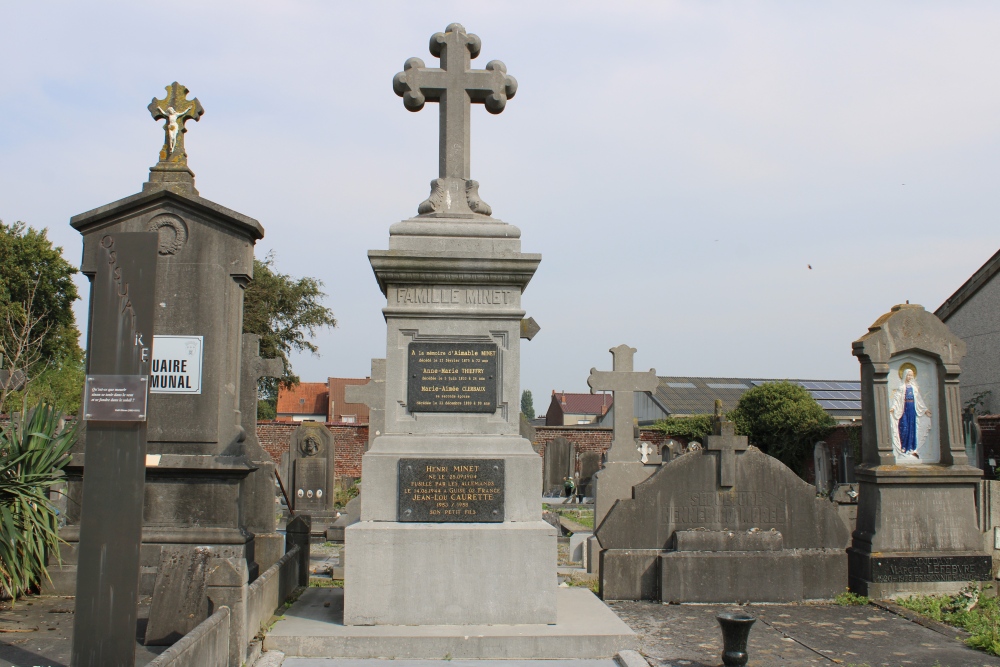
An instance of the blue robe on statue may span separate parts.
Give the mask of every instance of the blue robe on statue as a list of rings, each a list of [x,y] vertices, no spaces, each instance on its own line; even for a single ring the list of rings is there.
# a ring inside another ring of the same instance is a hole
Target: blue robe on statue
[[[905,392],[904,405],[903,413],[898,422],[898,430],[901,450],[906,453],[915,451],[917,444],[917,435],[916,412],[913,388],[907,385]]]

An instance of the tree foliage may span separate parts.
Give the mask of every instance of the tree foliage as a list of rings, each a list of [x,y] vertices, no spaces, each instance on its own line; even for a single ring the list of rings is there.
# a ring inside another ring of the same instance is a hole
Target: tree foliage
[[[749,436],[750,442],[799,473],[803,472],[805,460],[811,456],[815,443],[828,435],[835,425],[834,419],[826,413],[806,389],[794,383],[783,381],[763,384],[752,388],[743,394],[728,417],[735,423],[738,434]]]
[[[712,432],[713,424],[713,416],[708,414],[694,414],[696,415],[672,417],[657,421],[652,428],[672,437],[683,437],[689,440],[695,440],[702,441],[704,437]]]
[[[254,258],[254,279],[245,290],[243,332],[260,335],[260,356],[264,358],[281,358],[285,372],[280,379],[263,378],[259,384],[262,397],[273,405],[276,399],[278,384],[288,387],[298,383],[300,378],[293,372],[288,355],[294,351],[307,351],[318,356],[318,347],[310,340],[321,328],[337,326],[333,312],[321,303],[327,295],[322,291],[323,281],[310,277],[295,278],[277,271],[275,267],[275,257],[272,251],[263,260]]]
[[[0,222],[0,354],[3,358],[3,365],[8,371],[22,374],[28,381],[21,391],[10,391],[13,385],[5,383],[0,401],[0,411],[19,409],[24,400],[33,405],[44,398],[59,409],[74,413],[78,410],[82,384],[83,354],[71,304],[79,297],[72,279],[77,270],[63,258],[61,248],[53,246],[45,230],[37,230],[20,222],[9,225]]]
[[[524,415],[526,419],[531,420],[535,418],[535,410],[533,404],[532,392],[529,390],[523,390],[521,397],[521,405],[520,409],[522,414]]]

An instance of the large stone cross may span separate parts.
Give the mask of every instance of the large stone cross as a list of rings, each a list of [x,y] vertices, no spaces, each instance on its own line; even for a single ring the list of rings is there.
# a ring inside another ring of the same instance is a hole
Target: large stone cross
[[[254,456],[260,456],[263,451],[259,444],[256,433],[258,400],[258,386],[259,380],[266,377],[275,378],[281,377],[284,371],[282,359],[264,359],[259,356],[260,336],[252,334],[242,334],[242,345],[240,399],[241,423],[246,433],[245,447],[252,460]]]
[[[434,214],[446,217],[467,216],[473,213],[491,215],[491,208],[478,197],[478,182],[470,180],[470,103],[482,103],[491,114],[499,114],[504,110],[507,100],[516,95],[517,81],[506,73],[506,66],[499,60],[490,61],[484,70],[470,70],[470,61],[480,55],[481,41],[477,35],[467,34],[462,24],[452,23],[444,33],[435,33],[430,39],[430,53],[441,60],[441,68],[427,68],[421,59],[414,57],[404,62],[404,70],[393,77],[393,91],[403,98],[405,108],[414,112],[421,110],[427,101],[440,103],[439,156],[439,178],[433,181],[431,196],[417,208],[420,215]]]
[[[735,485],[736,469],[736,453],[746,451],[748,447],[748,438],[744,436],[736,436],[734,423],[724,420],[721,411],[721,402],[717,401],[716,408],[714,434],[706,437],[705,451],[719,451],[719,487],[724,488],[730,488]]]
[[[167,163],[183,166],[187,165],[187,157],[184,148],[184,135],[187,131],[185,125],[186,121],[193,120],[198,121],[204,113],[204,109],[197,98],[187,100],[189,90],[175,81],[165,88],[167,92],[165,99],[159,100],[154,97],[147,107],[154,120],[165,120],[164,126],[165,136],[164,145],[160,153],[160,163]]]
[[[659,383],[654,369],[644,372],[633,372],[633,359],[636,349],[623,344],[610,350],[613,356],[613,372],[601,372],[592,367],[588,382],[592,393],[599,390],[613,392],[614,435],[612,444],[607,454],[607,462],[638,460],[634,434],[634,406],[633,393],[638,391],[647,392],[654,391]]]
[[[384,432],[385,424],[385,404],[386,390],[385,386],[386,368],[386,360],[382,358],[372,358],[371,363],[371,378],[369,382],[363,385],[349,385],[345,387],[345,400],[350,403],[360,403],[369,406],[369,421],[368,448],[370,448],[375,438]]]

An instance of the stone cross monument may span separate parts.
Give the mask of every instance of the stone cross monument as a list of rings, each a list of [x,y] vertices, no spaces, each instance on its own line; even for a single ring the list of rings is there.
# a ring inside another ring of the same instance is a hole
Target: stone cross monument
[[[977,525],[977,486],[983,471],[968,464],[963,435],[959,388],[960,364],[967,347],[937,316],[914,304],[896,305],[872,324],[866,334],[853,343],[853,353],[861,364],[862,434],[862,462],[855,470],[859,482],[858,517],[848,557],[850,590],[869,597],[887,598],[902,595],[956,592],[969,582],[991,579],[991,557],[983,552],[983,540]]]
[[[410,58],[404,64],[404,69],[393,78],[393,88],[396,94],[403,97],[404,105],[409,111],[420,111],[427,101],[440,103],[439,178],[431,182],[431,196],[418,207],[418,214],[466,217],[472,214],[491,215],[492,209],[478,196],[478,183],[470,178],[470,103],[482,103],[491,114],[499,114],[504,110],[507,100],[514,97],[517,89],[517,81],[507,74],[505,65],[499,60],[490,61],[484,70],[470,70],[470,61],[480,55],[481,41],[477,35],[467,34],[462,24],[452,23],[444,33],[435,33],[430,40],[430,53],[441,60],[441,68],[427,68],[420,58]]]
[[[176,184],[193,189],[194,174],[187,165],[187,155],[184,147],[185,123],[189,120],[199,121],[205,110],[197,98],[187,100],[188,89],[175,81],[166,88],[167,94],[164,99],[153,98],[147,107],[154,120],[164,120],[164,144],[160,152],[159,163],[150,169],[150,181],[144,189],[161,184],[168,186]]]
[[[713,433],[707,436],[703,455],[711,451],[719,452],[719,488],[730,488],[735,485],[737,464],[736,453],[746,451],[749,445],[747,436],[736,436],[734,423],[725,420],[721,400],[716,400]]]
[[[478,199],[476,182],[469,180],[469,104],[483,102],[492,113],[500,112],[517,87],[497,60],[482,71],[469,70],[469,60],[479,54],[480,40],[455,23],[431,39],[431,53],[441,58],[441,69],[425,68],[419,59],[409,59],[392,83],[407,108],[417,112],[427,100],[441,104],[441,167],[430,198],[419,207],[419,216],[391,226],[388,250],[370,250],[369,260],[387,302],[383,312],[387,326],[384,391],[384,427],[362,459],[363,496],[360,521],[344,528],[345,549],[365,557],[348,559],[345,566],[344,625],[427,625],[548,624],[556,622],[555,530],[542,519],[538,491],[542,481],[542,461],[519,431],[521,295],[542,258],[521,252],[518,228],[487,216],[492,211]]]
[[[620,498],[631,497],[631,487],[647,478],[654,471],[645,469],[635,432],[634,417],[634,391],[654,391],[659,382],[654,369],[644,372],[634,372],[634,356],[637,350],[623,344],[609,350],[613,356],[613,371],[598,371],[593,367],[587,381],[592,393],[599,390],[610,390],[615,393],[612,407],[614,418],[613,440],[607,452],[606,466],[596,475],[595,528],[599,524],[615,501]]]
[[[588,382],[592,394],[596,391],[613,391],[614,395],[613,403],[614,419],[613,441],[607,455],[607,462],[635,461],[640,458],[634,454],[637,449],[634,434],[634,392],[650,392],[655,390],[659,382],[654,369],[644,372],[633,372],[633,360],[636,349],[623,344],[609,350],[613,356],[613,372],[599,371],[592,367]]]

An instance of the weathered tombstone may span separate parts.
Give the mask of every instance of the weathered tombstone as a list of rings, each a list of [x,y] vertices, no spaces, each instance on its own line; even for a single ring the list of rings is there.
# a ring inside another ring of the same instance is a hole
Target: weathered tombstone
[[[963,436],[959,388],[960,364],[966,350],[966,343],[953,334],[939,318],[917,305],[897,305],[877,320],[862,337],[853,343],[853,352],[861,364],[862,431],[862,463],[856,467],[859,489],[857,525],[849,552],[851,591],[872,597],[889,598],[902,595],[956,592],[970,581],[985,581],[991,577],[991,557],[982,552],[982,539],[977,526],[976,495],[982,471],[968,463]]]
[[[142,569],[135,577],[143,594],[152,594],[161,550],[164,546],[200,546],[209,549],[213,559],[245,559],[250,577],[259,570],[253,559],[255,538],[247,523],[250,497],[241,493],[244,480],[258,469],[248,460],[241,411],[242,303],[244,286],[252,279],[254,243],[264,236],[259,222],[199,196],[184,148],[185,121],[199,118],[204,111],[197,99],[187,99],[187,89],[176,83],[168,85],[166,98],[153,100],[148,107],[154,118],[164,120],[164,142],[158,159],[140,193],[73,217],[70,224],[83,235],[82,272],[93,276],[101,263],[101,241],[105,236],[131,232],[155,232],[154,258],[147,263],[156,270],[148,413],[145,500],[133,506],[143,508]],[[79,539],[81,519],[77,510],[81,485],[91,472],[92,429],[88,426],[67,470],[69,501],[66,525],[59,534],[72,547]],[[71,592],[78,570],[70,564],[56,573],[54,592]],[[123,530],[119,524],[103,519],[109,530]]]
[[[349,385],[345,387],[345,400],[349,403],[360,403],[369,406],[369,421],[367,449],[370,449],[376,437],[380,436],[384,430],[385,418],[385,379],[386,375],[385,359],[373,358],[371,362],[371,374],[370,381],[363,385]]]
[[[745,436],[736,436],[733,424],[719,418],[703,449],[697,448],[662,466],[650,478],[635,487],[634,496],[618,501],[595,532],[601,546],[600,582],[603,599],[658,599],[665,602],[789,601],[830,597],[844,590],[847,574],[845,548],[850,534],[830,502],[816,497],[815,489],[778,460],[749,445]]]
[[[134,665],[134,658],[145,483],[150,346],[154,329],[154,288],[157,276],[156,235],[148,233],[123,233],[106,228],[85,241],[84,255],[89,251],[91,260],[83,269],[92,282],[91,307],[88,324],[87,371],[82,410],[86,436],[87,481],[77,493],[82,509],[74,503],[78,524],[76,602],[72,664],[81,667],[102,667],[106,665]]]
[[[584,489],[584,496],[593,498],[590,486],[594,476],[600,469],[601,463],[601,456],[599,452],[587,451],[580,453],[580,482]]]
[[[633,372],[633,359],[636,349],[624,344],[609,350],[613,356],[613,372],[599,372],[592,367],[588,382],[592,393],[598,390],[610,390],[614,392],[613,409],[614,413],[613,441],[605,454],[606,462],[600,471],[595,474],[595,528],[599,526],[608,512],[617,500],[631,497],[632,487],[648,478],[656,469],[641,462],[642,455],[635,431],[633,394],[637,391],[653,391],[659,382],[654,369],[644,372]],[[599,559],[591,557],[588,561],[589,572],[599,566]]]
[[[575,459],[575,445],[564,437],[559,436],[546,444],[544,452],[543,465],[544,486],[543,493],[549,496],[561,496],[564,492],[564,482],[567,477],[573,478]]]
[[[683,444],[676,440],[672,439],[668,439],[662,444],[660,449],[661,455],[661,464],[666,464],[683,454],[686,450]]]
[[[337,518],[333,510],[335,481],[335,444],[333,436],[323,423],[306,421],[301,423],[292,436],[290,445],[291,465],[291,481],[287,490],[295,512],[308,514],[312,520],[312,526],[315,531],[322,532]]]
[[[253,557],[258,572],[263,572],[280,559],[284,552],[284,536],[276,531],[276,491],[274,479],[275,467],[273,460],[260,444],[257,432],[258,383],[262,377],[279,378],[284,372],[283,362],[279,359],[264,359],[259,356],[259,335],[243,334],[242,347],[240,400],[241,423],[243,431],[243,451],[255,470],[242,481],[241,498],[244,504],[244,517],[246,529],[255,534]]]
[[[817,494],[823,495],[827,495],[831,489],[832,485],[832,479],[831,460],[828,446],[823,440],[815,444],[813,453],[815,484]]]
[[[521,294],[540,262],[540,256],[520,253],[519,229],[490,217],[491,208],[479,198],[477,182],[470,179],[469,146],[470,103],[485,103],[489,112],[500,113],[517,86],[500,61],[492,61],[485,70],[470,69],[470,60],[479,54],[480,40],[457,23],[431,38],[431,53],[441,58],[441,69],[427,68],[419,58],[410,58],[392,83],[407,109],[418,112],[428,100],[440,105],[440,170],[429,198],[418,207],[419,216],[391,226],[388,250],[369,250],[369,259],[388,306],[383,311],[387,326],[385,429],[363,458],[364,500],[361,521],[345,528],[345,550],[352,555],[345,564],[344,621],[346,625],[414,625],[547,624],[556,622],[556,587],[553,528],[542,520],[538,492],[542,482],[541,460],[519,432]]]
[[[202,547],[176,546],[170,545],[162,548],[144,640],[144,645],[171,645],[192,630],[208,616],[207,579],[211,551]]]

